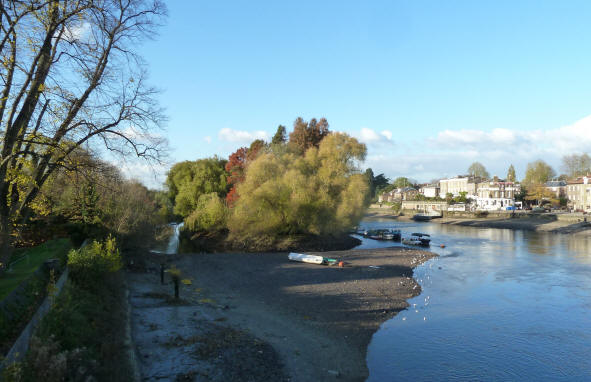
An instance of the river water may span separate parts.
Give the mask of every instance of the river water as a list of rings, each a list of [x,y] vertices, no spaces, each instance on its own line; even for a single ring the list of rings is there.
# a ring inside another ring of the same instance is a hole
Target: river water
[[[591,238],[534,232],[452,226],[433,223],[401,223],[387,219],[362,222],[362,228],[400,228],[405,233],[420,232],[432,234],[431,250],[441,255],[416,268],[414,276],[422,287],[422,293],[409,301],[410,307],[382,325],[374,335],[368,349],[367,360],[370,373],[368,381],[438,381],[442,380],[465,381],[591,381]],[[364,239],[361,248],[384,247],[392,243]]]

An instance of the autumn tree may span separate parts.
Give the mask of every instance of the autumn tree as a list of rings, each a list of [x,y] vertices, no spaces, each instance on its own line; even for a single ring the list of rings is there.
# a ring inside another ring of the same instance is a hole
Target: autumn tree
[[[548,189],[542,184],[533,184],[527,189],[527,193],[524,199],[530,201],[535,201],[537,205],[540,205],[544,200],[549,202],[554,205],[558,205],[560,200],[556,198],[556,194],[552,191]]]
[[[543,184],[550,180],[555,176],[555,172],[552,167],[542,160],[537,160],[533,162],[528,163],[525,176],[523,183],[528,186],[532,185],[536,185]]]
[[[329,124],[325,118],[321,118],[320,120],[312,119],[308,122],[304,121],[300,116],[295,120],[293,130],[289,135],[289,140],[288,144],[291,150],[298,155],[303,155],[310,147],[318,147],[323,138],[329,134]]]
[[[514,166],[511,164],[508,170],[507,175],[507,181],[510,182],[516,182],[516,174]]]
[[[259,139],[252,142],[249,148],[244,147],[240,148],[235,152],[230,155],[225,167],[228,174],[227,184],[231,187],[226,197],[227,206],[232,206],[238,198],[238,195],[236,191],[236,186],[244,180],[245,173],[247,165],[254,160],[257,156],[266,146],[265,142]]]
[[[112,152],[125,155],[130,154],[151,159],[159,159],[163,141],[151,132],[163,122],[162,113],[154,99],[155,90],[147,86],[145,65],[135,51],[142,40],[153,35],[155,28],[165,13],[165,6],[158,0],[85,0],[71,1],[49,0],[22,0],[18,1],[1,1],[0,6],[0,130],[2,137],[0,152],[0,263],[5,264],[10,254],[10,239],[14,223],[25,220],[27,206],[34,202],[44,184],[55,170],[64,165],[69,155],[81,146],[100,143]]]
[[[591,172],[591,157],[585,153],[580,155],[574,154],[570,155],[566,155],[562,157],[562,170],[566,172],[568,176],[573,177],[585,175]]]
[[[479,162],[473,162],[468,169],[468,174],[475,177],[479,177],[481,178],[488,179],[490,175],[489,174],[485,167]]]

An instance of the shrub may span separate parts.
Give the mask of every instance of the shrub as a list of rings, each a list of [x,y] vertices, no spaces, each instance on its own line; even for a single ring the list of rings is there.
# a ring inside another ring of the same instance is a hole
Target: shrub
[[[90,244],[78,250],[73,250],[69,252],[68,264],[70,271],[70,279],[76,284],[81,287],[91,289],[97,286],[100,281],[106,274],[118,271],[122,266],[122,261],[115,239],[110,236],[103,242],[94,241]]]

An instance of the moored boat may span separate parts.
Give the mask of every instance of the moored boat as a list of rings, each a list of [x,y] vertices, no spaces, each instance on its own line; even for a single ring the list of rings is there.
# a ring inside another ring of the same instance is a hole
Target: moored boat
[[[364,236],[376,240],[388,240],[401,241],[401,234],[400,230],[386,229],[379,229],[377,230],[370,230],[364,232]]]
[[[402,243],[408,245],[421,246],[425,246],[425,247],[430,245],[430,235],[421,233],[412,233],[411,236],[406,238],[402,239]]]

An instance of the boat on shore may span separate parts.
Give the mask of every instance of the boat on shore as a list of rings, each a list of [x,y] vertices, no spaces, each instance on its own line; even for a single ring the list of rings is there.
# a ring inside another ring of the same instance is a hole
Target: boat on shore
[[[412,233],[411,236],[406,238],[402,239],[402,244],[409,245],[426,247],[430,245],[430,236],[429,234],[417,233]]]

